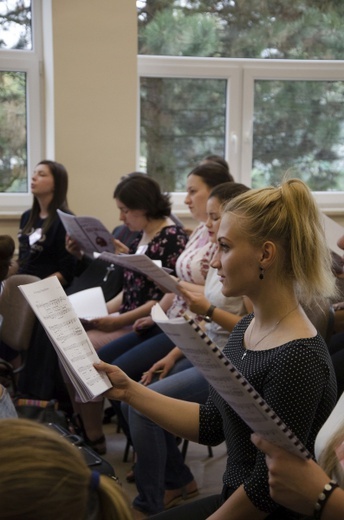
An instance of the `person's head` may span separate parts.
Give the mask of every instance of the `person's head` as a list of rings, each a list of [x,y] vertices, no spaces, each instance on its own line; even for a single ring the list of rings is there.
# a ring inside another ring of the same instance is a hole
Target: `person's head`
[[[25,520],[88,520],[131,520],[130,510],[119,486],[108,477],[102,476],[92,479],[91,472],[79,450],[65,439],[45,425],[26,419],[2,419],[0,431],[0,463],[1,467],[0,484],[0,520],[18,518]]]
[[[236,196],[249,190],[249,188],[243,184],[234,182],[226,182],[219,185],[212,189],[207,200],[207,220],[205,224],[207,226],[211,242],[217,242],[217,234],[220,224],[222,209],[224,204]]]
[[[44,232],[46,232],[56,217],[56,210],[60,209],[64,211],[68,211],[67,195],[68,185],[68,174],[66,168],[60,163],[50,160],[41,160],[35,168],[31,184],[31,191],[34,196],[30,218],[22,232],[26,232],[31,229],[33,223],[41,211],[40,200],[48,200],[48,216],[45,220],[43,227]]]
[[[284,181],[281,186],[252,190],[236,197],[225,205],[218,234],[219,249],[213,264],[218,270],[223,282],[223,294],[230,296],[246,294],[248,297],[255,290],[266,287],[284,284],[286,288],[293,288],[300,302],[307,305],[331,296],[335,293],[335,279],[331,270],[331,257],[326,244],[320,212],[308,187],[299,178]]]
[[[169,217],[171,212],[171,203],[168,194],[162,193],[159,184],[153,179],[142,173],[134,172],[123,178],[115,188],[114,195],[120,214],[120,220],[129,227],[130,231],[139,231],[143,229],[146,222],[154,220],[159,220]]]
[[[187,194],[184,202],[188,207],[193,217],[198,221],[203,222],[207,220],[206,209],[206,205],[211,189],[222,183],[229,182],[233,182],[233,178],[227,169],[221,165],[213,162],[208,162],[197,166],[188,174],[186,188]]]
[[[230,170],[229,165],[227,161],[221,156],[215,154],[212,154],[205,156],[200,163],[200,164],[204,164],[209,162],[213,162],[217,163],[221,165],[228,170],[228,173]]]

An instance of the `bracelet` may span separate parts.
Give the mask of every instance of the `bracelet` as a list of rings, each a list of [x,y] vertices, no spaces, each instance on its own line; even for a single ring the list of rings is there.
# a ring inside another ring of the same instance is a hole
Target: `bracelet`
[[[217,306],[211,305],[210,306],[204,315],[204,320],[208,322],[211,322],[214,311],[216,307]]]
[[[322,491],[319,495],[316,503],[314,507],[314,511],[313,516],[314,519],[320,519],[325,505],[328,499],[332,493],[338,486],[338,485],[335,481],[331,480],[330,482],[325,485]]]

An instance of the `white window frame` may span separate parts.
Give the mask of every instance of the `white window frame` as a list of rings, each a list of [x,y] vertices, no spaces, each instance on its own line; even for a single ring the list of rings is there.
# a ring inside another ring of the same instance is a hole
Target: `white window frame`
[[[140,106],[140,77],[176,78],[206,78],[227,79],[228,83],[226,105],[226,141],[225,157],[229,163],[233,175],[236,181],[251,185],[253,110],[254,112],[254,80],[272,79],[277,80],[309,80],[344,81],[344,61],[286,60],[262,60],[215,58],[200,58],[138,55],[138,106]],[[344,215],[344,192],[314,192],[314,196],[322,210],[328,214]],[[186,193],[172,193],[174,211],[180,215],[187,214],[183,201]],[[139,165],[140,147],[140,110],[138,110],[137,133],[137,166]]]
[[[30,177],[35,165],[42,159],[43,141],[43,123],[42,84],[42,0],[32,0],[32,40],[33,46],[32,50],[12,50],[0,49],[0,71],[14,71],[26,73],[27,86],[26,93],[27,123],[27,149],[28,189],[26,193],[0,193],[0,215],[10,216],[20,214],[32,204],[32,196],[30,192]]]

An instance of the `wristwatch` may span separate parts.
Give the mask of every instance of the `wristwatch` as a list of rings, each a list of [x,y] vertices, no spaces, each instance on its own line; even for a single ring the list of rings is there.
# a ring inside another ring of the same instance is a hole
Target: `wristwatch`
[[[212,317],[216,306],[212,305],[210,305],[210,306],[206,312],[203,317],[205,321],[210,322],[212,321]]]

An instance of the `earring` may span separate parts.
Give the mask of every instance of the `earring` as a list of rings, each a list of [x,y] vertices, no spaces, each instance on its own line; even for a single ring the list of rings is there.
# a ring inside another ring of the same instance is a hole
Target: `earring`
[[[259,279],[262,280],[264,279],[264,270],[260,265],[259,269],[260,269]]]

